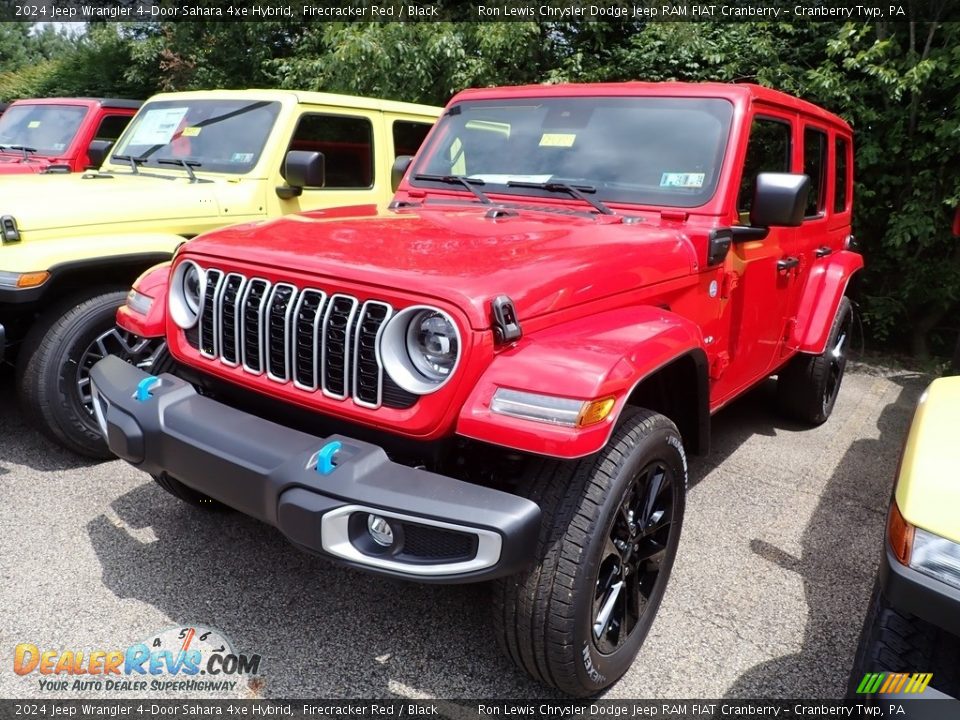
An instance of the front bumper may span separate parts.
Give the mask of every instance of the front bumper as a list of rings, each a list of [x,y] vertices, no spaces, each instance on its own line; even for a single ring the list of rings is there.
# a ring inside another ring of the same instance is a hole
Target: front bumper
[[[137,398],[137,385],[150,376],[117,358],[108,356],[91,369],[95,409],[111,451],[151,475],[165,474],[233,508],[275,526],[295,545],[346,564],[387,575],[427,582],[472,582],[516,573],[530,563],[539,532],[540,508],[528,499],[392,462],[380,447],[341,436],[316,437],[268,421],[199,395],[189,383],[166,373],[142,400]],[[395,545],[386,550],[371,540],[366,524],[369,513],[385,517],[395,528]],[[320,450],[335,442],[340,443],[331,467],[317,456]]]
[[[940,581],[901,564],[887,545],[879,572],[881,590],[885,598],[896,608],[920,618],[960,638],[960,592]]]

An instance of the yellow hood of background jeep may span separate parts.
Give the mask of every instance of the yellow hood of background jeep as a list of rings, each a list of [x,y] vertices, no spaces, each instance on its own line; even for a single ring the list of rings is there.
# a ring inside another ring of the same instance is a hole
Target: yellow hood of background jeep
[[[938,379],[931,384],[920,399],[905,446],[896,493],[896,502],[905,519],[911,524],[956,542],[960,542],[960,376]]]
[[[220,216],[217,187],[227,181],[190,183],[188,179],[170,174],[173,179],[115,174],[92,177],[73,174],[8,177],[0,181],[0,215],[13,215],[26,241],[34,232],[49,236],[50,231],[79,229],[81,234],[93,226],[111,226],[120,223],[167,223],[172,220]],[[257,208],[236,207],[229,212],[242,216]]]

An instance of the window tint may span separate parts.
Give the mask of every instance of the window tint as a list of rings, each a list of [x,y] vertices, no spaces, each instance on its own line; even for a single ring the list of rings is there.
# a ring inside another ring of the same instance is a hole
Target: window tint
[[[373,132],[371,122],[365,118],[311,114],[301,117],[290,145],[290,150],[316,151],[323,153],[325,160],[326,188],[368,188],[373,186]]]
[[[808,127],[804,132],[804,155],[803,172],[809,176],[811,184],[804,217],[814,217],[822,213],[825,208],[827,155],[827,138],[826,133]]]
[[[848,192],[848,142],[843,138],[837,137],[835,145],[835,185],[834,212],[844,212],[847,206]]]
[[[397,120],[393,124],[392,128],[395,156],[406,155],[415,155],[432,126],[431,124]]]
[[[95,140],[116,140],[122,133],[131,118],[128,116],[113,115],[115,116],[107,116],[101,121],[100,125],[95,134]]]
[[[791,127],[788,122],[766,118],[756,118],[752,124],[739,192],[737,207],[739,213],[750,213],[756,178],[760,172],[791,172]]]

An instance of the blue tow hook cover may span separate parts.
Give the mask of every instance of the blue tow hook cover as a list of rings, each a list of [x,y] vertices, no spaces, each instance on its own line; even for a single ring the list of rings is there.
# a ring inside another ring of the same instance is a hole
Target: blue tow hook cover
[[[135,399],[140,402],[144,402],[153,397],[151,390],[160,383],[160,378],[153,376],[149,376],[138,382],[135,395]]]
[[[316,471],[323,475],[329,475],[335,468],[334,460],[336,453],[340,451],[342,444],[338,441],[332,441],[323,446],[318,454],[317,459]]]

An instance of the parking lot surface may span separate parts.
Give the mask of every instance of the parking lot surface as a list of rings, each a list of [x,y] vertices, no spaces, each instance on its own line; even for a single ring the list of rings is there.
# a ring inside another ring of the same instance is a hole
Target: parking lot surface
[[[378,578],[338,567],[293,549],[276,530],[236,513],[211,513],[191,508],[166,494],[147,476],[122,462],[90,463],[61,450],[24,426],[15,405],[12,373],[3,368],[0,381],[0,697],[156,697],[156,693],[52,692],[40,690],[37,673],[19,677],[11,669],[15,644],[31,642],[42,649],[123,649],[170,626],[219,628],[241,652],[262,654],[262,682],[234,694],[272,698],[551,698],[557,695],[522,676],[498,651],[487,618],[489,595],[486,586],[424,586]],[[808,430],[781,420],[772,409],[771,382],[720,412],[714,419],[712,455],[692,460],[687,513],[673,578],[651,633],[631,671],[606,694],[609,698],[838,697],[843,693],[879,555],[885,515],[901,443],[925,377],[851,365],[832,418],[822,427]]]

